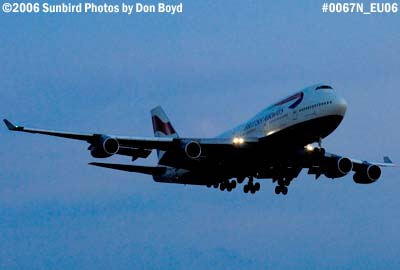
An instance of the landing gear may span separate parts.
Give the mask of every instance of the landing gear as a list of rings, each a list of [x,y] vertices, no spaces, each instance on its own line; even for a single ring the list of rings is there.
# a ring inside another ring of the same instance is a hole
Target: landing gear
[[[278,186],[275,187],[275,193],[278,194],[283,193],[281,194],[286,195],[288,192],[288,188],[287,188],[290,184],[293,179],[294,178],[280,178],[276,181],[278,181]]]
[[[286,195],[288,191],[288,188],[285,186],[281,186],[279,185],[275,187],[275,193],[278,194],[283,193],[281,194]]]
[[[326,149],[322,148],[322,138],[319,138],[318,141],[318,153],[322,156],[326,155],[325,154],[325,150]]]
[[[243,189],[244,193],[252,192],[251,193],[253,194],[260,190],[260,184],[258,182],[254,184],[253,181],[253,177],[251,176],[250,175],[248,183],[245,185],[244,185]]]
[[[320,147],[321,148],[316,148],[314,149],[314,153],[318,156],[319,156],[323,157],[325,154],[325,149]]]
[[[206,184],[207,187],[214,187],[215,189],[219,188],[221,191],[225,191],[225,190],[229,192],[236,188],[238,183],[243,183],[244,179],[243,177],[239,177],[235,180],[225,180],[221,182],[216,181],[216,182]],[[245,193],[249,193],[249,192],[253,194],[260,190],[260,183],[256,182],[255,184],[253,181],[253,176],[250,176],[247,184],[244,185],[243,189]]]
[[[226,180],[228,181],[224,181],[220,183],[215,183],[214,186],[216,188],[218,188],[218,184],[220,189],[222,191],[227,190],[229,192],[236,188],[237,184],[238,183],[234,180],[230,180],[232,181]]]
[[[227,188],[226,187],[225,183],[221,183],[220,186],[220,190],[223,191]]]
[[[231,180],[233,181],[230,181],[230,186],[231,184],[232,189],[235,189],[237,185],[236,181],[235,180]]]

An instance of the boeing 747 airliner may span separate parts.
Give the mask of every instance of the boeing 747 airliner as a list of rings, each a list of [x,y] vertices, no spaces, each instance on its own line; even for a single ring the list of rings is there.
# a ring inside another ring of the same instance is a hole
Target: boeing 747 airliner
[[[152,121],[155,137],[126,137],[102,134],[85,134],[28,128],[15,125],[4,118],[4,121],[9,130],[49,135],[85,141],[90,145],[88,149],[94,158],[107,158],[113,155],[122,155],[131,157],[133,161],[139,158],[147,158],[154,149],[158,153],[158,166],[146,166],[126,164],[91,162],[90,165],[125,171],[151,175],[156,182],[199,185],[230,191],[247,179],[243,187],[245,193],[256,193],[260,188],[260,183],[253,179],[271,179],[276,184],[275,193],[286,195],[291,181],[297,177],[304,168],[317,179],[322,175],[329,178],[340,178],[354,171],[353,180],[359,184],[371,184],[381,177],[381,167],[395,166],[387,156],[382,163],[362,161],[326,152],[321,146],[321,140],[331,134],[340,124],[345,114],[347,106],[346,101],[335,92],[330,85],[318,84],[306,88],[266,108],[244,123],[213,138],[191,138],[179,137],[176,131],[161,107],[157,107],[151,110]],[[319,144],[314,148],[313,143]]]

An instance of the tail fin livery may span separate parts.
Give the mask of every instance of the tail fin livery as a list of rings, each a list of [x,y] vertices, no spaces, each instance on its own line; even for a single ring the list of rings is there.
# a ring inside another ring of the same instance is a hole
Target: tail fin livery
[[[153,127],[154,135],[156,137],[168,137],[177,138],[179,137],[177,133],[168,118],[161,106],[157,106],[151,110],[151,114]],[[166,151],[163,151],[157,150],[157,154],[159,159],[161,159],[161,158],[165,152]]]

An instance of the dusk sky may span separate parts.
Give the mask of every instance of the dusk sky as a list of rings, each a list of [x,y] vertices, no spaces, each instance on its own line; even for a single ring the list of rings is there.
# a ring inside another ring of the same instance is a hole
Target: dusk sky
[[[389,155],[395,164],[400,162],[400,30],[400,13],[370,14],[330,14],[321,12],[322,1],[195,1],[183,0],[183,14],[7,14],[0,10],[0,116],[24,126],[68,131],[105,133],[129,136],[153,136],[149,109],[161,104],[180,135],[187,137],[212,137],[246,120],[268,105],[309,85],[322,82],[333,86],[348,102],[346,117],[336,131],[322,142],[327,151],[358,159],[382,162],[383,155]],[[333,180],[322,177],[317,181],[304,170],[290,186],[288,196],[276,196],[271,180],[261,180],[261,190],[254,195],[244,194],[241,186],[229,193],[197,186],[172,185],[156,183],[148,176],[88,166],[94,160],[87,149],[88,143],[45,136],[10,132],[2,125],[0,134],[0,269],[353,269],[400,269],[400,172],[398,167],[383,169],[381,180],[371,185],[355,185],[351,175]],[[131,163],[129,157],[111,157],[103,162]],[[156,165],[155,153],[146,160],[137,160],[135,164]],[[111,0],[105,3],[122,5],[123,1]]]

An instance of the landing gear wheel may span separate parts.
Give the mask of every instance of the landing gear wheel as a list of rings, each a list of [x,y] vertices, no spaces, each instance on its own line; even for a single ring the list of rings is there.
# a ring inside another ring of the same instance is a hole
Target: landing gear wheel
[[[228,192],[231,192],[232,191],[232,187],[230,186],[228,186],[227,189]]]
[[[219,184],[218,182],[215,182],[213,185],[214,188],[218,188]]]
[[[231,189],[235,189],[237,185],[236,181],[234,180],[233,179],[230,183],[230,185]]]
[[[283,186],[281,191],[283,195],[286,195],[288,192],[288,188],[284,186]]]
[[[259,183],[255,183],[254,185],[253,180],[253,176],[249,176],[248,179],[249,179],[247,184],[246,185],[245,184],[243,189],[245,193],[251,192],[253,194],[257,192],[259,189],[260,191],[260,185]]]
[[[275,188],[275,192],[277,195],[281,193],[281,186],[276,186]]]
[[[223,191],[224,191],[226,187],[224,183],[221,183],[220,186],[220,190]]]

